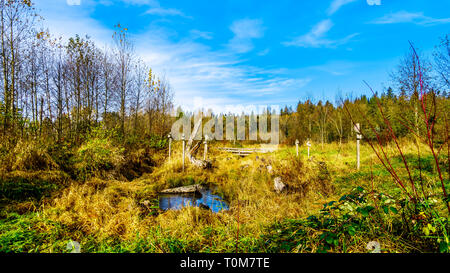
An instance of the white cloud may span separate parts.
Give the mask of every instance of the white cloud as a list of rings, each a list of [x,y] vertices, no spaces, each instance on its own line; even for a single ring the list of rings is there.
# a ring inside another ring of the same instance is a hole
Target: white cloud
[[[190,31],[190,34],[192,39],[196,39],[200,38],[202,39],[209,40],[213,39],[213,34],[211,32],[207,32],[194,29]]]
[[[165,8],[160,5],[159,1],[155,0],[117,0],[117,2],[121,2],[130,5],[140,6],[144,6],[151,7],[147,10],[146,10],[144,14],[147,14],[161,16],[163,17],[168,16],[179,16],[187,18],[191,18],[190,16],[186,16],[183,12],[177,9],[173,8]],[[112,5],[114,1],[112,0],[100,0],[99,3],[103,5]],[[70,0],[73,1],[75,0]]]
[[[302,47],[309,48],[307,47],[318,48],[325,47],[329,48],[333,48],[347,43],[353,38],[360,34],[356,33],[352,34],[340,39],[334,40],[330,40],[323,37],[329,32],[329,30],[333,27],[333,23],[329,18],[320,22],[313,27],[307,34],[300,36],[289,42],[282,43],[285,45],[290,46]]]
[[[229,52],[223,51],[214,51],[206,46],[191,40],[185,40],[175,43],[148,32],[136,39],[139,43],[135,46],[138,52],[151,67],[167,76],[176,93],[175,100],[176,104],[191,109],[195,104],[193,98],[201,98],[206,105],[216,111],[224,111],[225,105],[238,104],[245,102],[264,103],[270,98],[273,104],[279,103],[282,98],[294,90],[298,91],[310,82],[310,78],[297,75],[293,77],[279,70],[271,70],[247,65],[241,60]]]
[[[346,60],[333,60],[335,61],[330,61],[323,64],[309,67],[307,68],[314,70],[327,73],[334,76],[340,76],[349,75],[353,73],[357,70],[360,69],[366,65],[371,65],[366,63],[360,62],[354,62],[356,61],[351,62]]]
[[[230,51],[228,47],[220,50],[212,49],[200,42],[204,39],[212,38],[212,33],[193,30],[187,36],[174,42],[172,31],[152,24],[146,33],[130,36],[135,42],[136,55],[142,58],[153,70],[156,74],[167,77],[175,93],[175,104],[191,110],[195,107],[194,97],[202,99],[207,108],[211,108],[216,112],[222,112],[226,110],[228,105],[273,104],[284,104],[291,103],[291,95],[310,83],[311,79],[304,74],[289,74],[286,70],[265,68],[247,65],[244,60],[237,56],[235,51]],[[54,5],[51,0],[41,0],[37,5],[46,19],[43,24],[49,27],[51,33],[68,38],[77,34],[89,34],[94,42],[102,49],[105,45],[111,45],[111,35],[114,30],[89,17],[91,10],[88,6],[91,2],[83,1],[83,8],[76,12],[64,2]],[[230,28],[237,40],[246,41],[263,37],[263,31],[262,22],[258,20],[235,21]]]
[[[450,18],[444,18],[438,19],[426,16],[421,12],[414,12],[401,11],[389,14],[382,17],[371,22],[371,23],[376,24],[384,24],[407,23],[412,23],[420,25],[433,25],[450,23]]]
[[[234,37],[230,40],[228,45],[231,50],[237,53],[245,53],[251,51],[254,47],[252,39],[256,39],[264,37],[264,32],[263,21],[256,19],[242,19],[234,21],[230,27],[230,30],[234,33]]]
[[[67,5],[73,6],[74,5],[81,5],[81,0],[66,0]]]
[[[367,4],[371,6],[376,5],[378,6],[381,5],[381,0],[366,0]]]
[[[63,1],[45,0],[36,1],[36,10],[44,19],[42,23],[43,27],[49,29],[50,33],[56,37],[61,37],[66,41],[71,37],[73,37],[77,34],[84,37],[86,34],[100,47],[104,46],[111,37],[113,31],[105,28],[97,21],[89,17],[89,12],[92,2],[87,0],[82,1],[83,4],[76,8],[76,12],[74,12],[74,7]]]
[[[335,13],[342,7],[345,5],[349,4],[358,0],[333,0],[333,1],[330,5],[327,11],[327,14],[330,15],[334,14]]]
[[[178,16],[185,17],[189,17],[185,15],[182,11],[175,9],[171,8],[167,8],[155,7],[156,8],[152,8],[146,11],[145,14],[148,14],[162,16]]]
[[[159,7],[160,5],[158,1],[156,0],[95,0],[98,4],[102,5],[109,6],[114,4],[114,2],[119,2],[124,3],[128,5],[140,6],[144,6]],[[90,1],[92,0],[88,0]]]
[[[263,30],[262,21],[257,19],[242,19],[233,22],[230,28],[233,33],[234,33],[236,38],[241,38],[243,39],[248,38],[250,39],[255,38],[259,38],[263,37]]]
[[[159,2],[156,0],[119,0],[121,1],[128,4],[135,5],[143,5],[156,6],[160,6]]]

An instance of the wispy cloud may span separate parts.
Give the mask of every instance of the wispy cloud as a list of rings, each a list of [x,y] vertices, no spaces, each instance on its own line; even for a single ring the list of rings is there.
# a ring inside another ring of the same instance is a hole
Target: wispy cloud
[[[146,11],[145,14],[148,14],[162,16],[179,16],[187,18],[191,18],[188,16],[187,16],[181,11],[177,9],[170,8],[154,7],[156,8],[152,8]]]
[[[66,3],[71,6],[77,5],[81,5],[81,0],[66,0]]]
[[[125,3],[135,5],[146,5],[155,6],[159,6],[159,2],[156,0],[118,0]]]
[[[151,64],[155,71],[159,71],[167,76],[176,92],[175,103],[189,109],[197,106],[193,98],[201,98],[206,108],[211,108],[215,111],[224,111],[226,105],[235,104],[252,104],[260,104],[270,98],[272,104],[278,104],[286,103],[286,99],[292,92],[300,90],[312,80],[304,75],[291,76],[284,71],[275,69],[274,70],[248,65],[241,59],[228,51],[222,51],[214,50],[200,43],[190,40],[175,42],[165,39],[151,33],[147,33],[138,38],[137,50],[147,63]]]
[[[217,112],[228,111],[227,105],[240,105],[244,107],[248,105],[276,104],[283,105],[291,102],[292,94],[301,91],[303,87],[310,84],[311,78],[304,74],[297,74],[293,75],[287,70],[267,68],[249,64],[228,47],[211,48],[201,43],[205,39],[213,38],[212,33],[192,29],[184,39],[173,39],[173,30],[151,25],[146,32],[138,34],[131,34],[131,38],[135,41],[136,54],[144,60],[158,75],[167,77],[175,93],[175,104],[189,110],[194,110],[197,106],[195,98],[201,98],[205,108],[210,108]],[[112,30],[91,17],[88,8],[74,14],[72,7],[68,6],[63,2],[53,6],[52,0],[42,0],[37,7],[42,9],[46,18],[45,24],[49,26],[51,33],[61,35],[65,38],[72,37],[77,33],[90,35],[98,46],[102,48],[106,45],[110,45]],[[246,41],[263,37],[264,33],[261,20],[242,20],[234,22],[230,28],[234,35],[236,40]]]
[[[385,24],[408,23],[413,23],[419,25],[423,25],[427,26],[434,25],[450,23],[450,18],[434,18],[425,16],[423,12],[416,12],[401,11],[389,14],[388,14],[369,23],[376,24]]]
[[[360,34],[356,33],[352,34],[340,39],[332,40],[325,38],[325,36],[333,26],[333,22],[329,19],[327,19],[322,21],[317,24],[306,34],[298,37],[289,42],[282,43],[286,46],[292,46],[308,48],[308,47],[317,48],[325,47],[328,48],[334,48],[347,43],[353,38]]]
[[[213,34],[210,32],[202,31],[194,29],[190,31],[191,38],[195,40],[200,38],[202,39],[209,40],[213,39]]]
[[[181,10],[173,8],[163,8],[158,0],[119,0],[117,1],[122,2],[129,5],[141,6],[145,6],[150,8],[143,13],[153,15],[164,17],[169,16],[179,16],[187,18],[191,18],[191,17],[184,14]],[[110,5],[114,3],[110,0],[100,0],[100,4],[106,5]]]
[[[152,6],[156,7],[160,6],[158,1],[156,0],[97,0],[98,3],[102,5],[109,6],[114,4],[118,2],[123,3],[128,5],[141,6]],[[91,1],[93,0],[89,0]]]
[[[256,19],[240,19],[242,20],[237,20],[232,23],[230,30],[234,33],[234,37],[229,41],[229,48],[235,52],[240,53],[245,53],[251,51],[254,47],[252,39],[256,39],[264,37],[264,32],[263,21]]]
[[[327,13],[329,16],[335,13],[342,7],[345,5],[349,4],[358,0],[333,0],[328,9],[327,8]]]

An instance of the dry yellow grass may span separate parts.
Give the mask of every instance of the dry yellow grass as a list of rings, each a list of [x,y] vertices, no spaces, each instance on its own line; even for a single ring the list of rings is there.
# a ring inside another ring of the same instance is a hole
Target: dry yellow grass
[[[275,223],[290,219],[302,219],[319,211],[325,203],[338,199],[349,190],[358,185],[381,190],[397,188],[387,173],[382,168],[367,143],[361,146],[361,172],[356,171],[354,143],[340,145],[334,144],[319,145],[314,143],[311,152],[311,160],[307,159],[305,146],[300,146],[300,158],[295,157],[295,147],[281,146],[277,152],[239,157],[217,149],[219,143],[210,143],[208,156],[213,164],[213,168],[205,170],[192,166],[187,160],[183,173],[180,142],[173,144],[173,152],[170,162],[164,153],[154,154],[160,164],[151,171],[132,181],[109,179],[92,178],[84,182],[73,182],[66,188],[42,203],[42,208],[36,208],[34,203],[24,202],[17,206],[18,210],[33,210],[39,214],[39,225],[33,228],[49,234],[58,229],[54,224],[46,225],[46,220],[61,224],[65,234],[73,240],[83,241],[93,237],[98,245],[110,240],[115,240],[114,246],[127,247],[143,243],[148,251],[161,252],[186,251],[205,252],[221,252],[234,251],[237,243],[241,251],[261,250],[261,236],[266,236]],[[229,204],[229,210],[216,213],[196,207],[187,207],[180,210],[163,211],[156,208],[159,193],[162,189],[195,183],[212,184],[216,190]],[[290,250],[294,252],[317,251],[322,230],[305,226],[305,231],[309,241]],[[57,180],[62,178],[52,171],[34,173],[17,171],[8,174],[28,178],[42,178],[46,180]],[[365,252],[365,245],[373,238],[359,237],[344,251],[349,252]],[[391,251],[402,251],[407,242],[403,242],[401,247],[396,247],[394,237],[387,236],[376,239]],[[279,177],[289,186],[288,191],[280,194],[274,191],[274,177]],[[416,152],[414,144],[405,143],[404,152],[412,155]],[[391,157],[398,156],[393,145],[387,145],[385,149]],[[372,180],[370,176],[372,168],[379,175]],[[141,160],[143,151],[137,151],[136,159]],[[396,167],[401,174],[401,164],[397,161]],[[202,148],[196,157],[203,156]],[[172,249],[179,245],[183,249]]]
[[[203,170],[193,167],[186,159],[186,167],[183,173],[180,153],[176,144],[171,160],[166,162],[151,173],[131,182],[115,181],[106,181],[99,179],[92,179],[83,184],[74,183],[60,194],[44,211],[46,217],[62,223],[75,230],[80,230],[83,234],[94,235],[100,240],[110,237],[118,237],[123,240],[130,240],[137,235],[153,238],[155,229],[159,229],[164,236],[184,240],[197,240],[206,247],[211,239],[203,234],[204,230],[212,227],[220,232],[212,241],[234,242],[237,232],[238,223],[240,236],[250,236],[256,239],[263,231],[263,227],[277,221],[302,217],[320,208],[324,194],[317,184],[318,169],[315,163],[299,163],[304,168],[294,170],[297,176],[286,176],[292,172],[292,157],[273,153],[253,155],[243,158],[219,151],[213,147],[208,154],[214,166],[211,170]],[[168,210],[153,217],[142,203],[157,197],[157,193],[163,189],[170,187],[170,180],[183,179],[188,177],[195,182],[211,183],[217,186],[218,192],[224,195],[230,206],[230,210],[215,213],[197,208],[189,207],[176,211]],[[273,187],[273,179],[277,176],[293,179],[285,182],[295,188],[296,184],[309,183],[309,187],[305,188],[299,187],[292,192],[279,194],[275,193]],[[217,243],[213,251],[218,251],[225,246],[221,243]],[[274,167],[273,173],[269,173],[267,165]]]

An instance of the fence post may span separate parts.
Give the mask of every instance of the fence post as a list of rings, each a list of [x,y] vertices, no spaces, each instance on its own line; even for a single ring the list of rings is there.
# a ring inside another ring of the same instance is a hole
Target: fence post
[[[309,140],[307,141],[308,153],[308,160],[310,157],[310,150],[311,144]]]
[[[356,123],[354,127],[355,133],[356,131],[357,145],[357,170],[360,170],[360,139],[362,139],[362,135],[360,133],[360,124],[358,123]]]
[[[207,158],[207,154],[208,146],[207,148],[208,135],[205,135],[204,148],[204,160],[208,159]]]
[[[171,149],[172,137],[170,133],[169,134],[168,136],[169,140],[169,162],[171,159]]]
[[[183,148],[182,153],[182,169],[184,173],[185,165],[185,136],[186,135],[182,134],[182,150]]]
[[[299,146],[299,141],[297,138],[295,142],[296,148],[296,152],[297,158],[299,155],[299,151],[298,144]]]

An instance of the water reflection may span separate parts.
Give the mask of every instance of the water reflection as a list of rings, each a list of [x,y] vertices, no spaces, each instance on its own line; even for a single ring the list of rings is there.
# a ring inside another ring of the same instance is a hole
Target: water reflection
[[[191,206],[202,207],[207,208],[214,212],[218,212],[222,210],[228,210],[228,205],[220,196],[213,194],[211,189],[205,189],[200,191],[200,195],[199,193],[170,194],[161,194],[159,197],[159,207],[164,210],[171,209],[177,210],[187,206]]]

